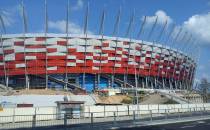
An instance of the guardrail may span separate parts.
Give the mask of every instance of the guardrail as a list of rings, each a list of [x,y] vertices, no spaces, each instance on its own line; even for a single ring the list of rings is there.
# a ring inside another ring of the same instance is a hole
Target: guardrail
[[[67,114],[69,113],[50,114],[46,114],[24,115],[2,116],[0,116],[0,129],[7,129],[26,128],[30,128],[56,126],[60,126],[65,127],[77,125],[83,126],[81,125],[87,125],[91,126],[97,124],[103,123],[107,123],[115,125],[119,123],[132,123],[144,121],[151,121],[160,120],[175,119],[175,120],[184,118],[185,117],[190,117],[203,116],[210,115],[210,109],[208,109],[204,107],[200,107],[196,108],[188,108],[166,109],[150,110],[128,111],[113,111],[107,111],[105,115],[104,112],[93,112],[75,113]]]

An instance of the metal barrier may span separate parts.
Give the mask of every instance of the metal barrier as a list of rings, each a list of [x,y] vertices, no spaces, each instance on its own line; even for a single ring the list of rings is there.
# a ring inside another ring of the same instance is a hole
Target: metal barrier
[[[25,128],[32,128],[50,126],[62,126],[62,127],[78,125],[78,124],[83,125],[89,125],[91,126],[102,123],[108,123],[113,124],[113,126],[117,125],[119,123],[133,123],[145,121],[152,121],[174,119],[179,120],[185,117],[203,116],[210,115],[210,109],[208,109],[204,107],[199,107],[197,108],[190,109],[186,108],[163,109],[153,110],[145,110],[133,111],[128,113],[127,111],[108,111],[105,116],[104,112],[87,113],[83,113],[79,115],[81,116],[75,116],[63,113],[61,114],[47,114],[25,115],[4,116],[0,116],[0,129],[6,129]]]

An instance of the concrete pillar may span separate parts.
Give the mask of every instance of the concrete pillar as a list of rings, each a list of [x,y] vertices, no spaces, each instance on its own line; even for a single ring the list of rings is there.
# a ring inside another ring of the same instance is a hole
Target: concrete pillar
[[[172,84],[170,80],[169,79],[169,84],[171,89],[174,89]],[[176,89],[176,88],[175,87],[175,89]]]
[[[174,83],[175,83],[175,88],[178,89],[176,80]]]
[[[67,90],[67,85],[68,87],[67,83],[68,85],[68,74],[66,74],[64,80],[65,81],[64,90]]]
[[[84,72],[83,74],[83,79],[82,86],[84,90],[85,88],[85,76],[86,76]]]
[[[48,75],[46,73],[46,88],[44,89],[48,89]]]
[[[146,87],[148,87],[148,80],[146,76]]]
[[[163,78],[162,82],[163,86],[163,89],[165,89],[165,80]]]
[[[181,88],[183,88],[183,90],[186,88],[182,87],[181,83],[179,82],[180,89]]]
[[[157,88],[157,79],[155,77],[155,88]]]
[[[28,75],[27,76],[27,86],[29,90],[30,88],[30,79]]]
[[[111,78],[111,88],[113,88],[114,84],[114,75],[112,73]]]
[[[154,86],[153,81],[152,83],[150,79],[151,87],[153,90],[154,88]],[[151,77],[150,76],[150,78],[151,78]]]
[[[6,85],[8,88],[9,84],[9,77],[7,75],[6,80]]]
[[[126,81],[127,83],[126,79],[126,75],[124,73],[124,86],[126,89]]]
[[[111,85],[111,81],[112,80],[108,79],[108,87],[109,89]]]
[[[142,82],[143,90],[145,88],[145,84],[143,80]]]
[[[100,79],[100,74],[98,74],[97,77],[97,89],[101,88],[100,87],[100,83],[101,77]]]
[[[98,86],[98,75],[96,73],[94,76],[94,81],[93,90],[96,90]]]

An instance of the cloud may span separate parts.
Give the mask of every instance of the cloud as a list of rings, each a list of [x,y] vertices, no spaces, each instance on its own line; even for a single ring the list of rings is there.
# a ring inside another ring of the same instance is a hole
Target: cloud
[[[208,14],[199,14],[191,16],[188,20],[183,23],[183,28],[190,32],[195,36],[196,36],[197,39],[200,40],[205,43],[209,43],[210,41],[210,25],[209,27],[210,19],[210,13],[206,13]]]
[[[59,20],[57,21],[49,21],[49,28],[54,29],[60,32],[65,33],[66,31],[66,21],[64,20]],[[83,28],[81,27],[77,24],[70,21],[68,24],[68,27],[69,33],[74,34],[82,34],[83,32]],[[93,34],[94,33],[90,31],[86,32],[89,34]]]
[[[168,17],[167,13],[162,10],[158,10],[158,12],[157,10],[154,16],[147,16],[147,23],[151,24],[155,22],[156,16],[158,16],[158,24],[162,24],[165,23],[166,19],[168,23],[169,24],[173,23],[173,19],[169,16]]]
[[[83,0],[77,0],[76,6],[75,4],[72,8],[72,10],[74,10],[75,11],[83,8],[84,4]]]

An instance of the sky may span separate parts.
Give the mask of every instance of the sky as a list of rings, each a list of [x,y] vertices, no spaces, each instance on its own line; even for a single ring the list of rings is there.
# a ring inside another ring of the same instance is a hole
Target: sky
[[[163,26],[167,22],[167,27],[161,38],[158,42],[166,44],[171,44],[169,39],[169,43],[163,43],[168,35],[174,24],[176,27],[173,37],[175,37],[175,35],[181,27],[184,31],[181,34],[182,37],[187,32],[186,37],[192,35],[193,38],[192,43],[186,43],[182,42],[183,46],[190,48],[182,51],[188,51],[189,54],[194,57],[198,56],[199,58],[195,81],[198,81],[203,78],[207,78],[210,82],[210,0],[69,0],[69,5],[70,9],[69,14],[69,33],[76,34],[83,33],[84,21],[84,17],[87,6],[89,3],[89,12],[88,33],[98,35],[99,33],[100,21],[103,10],[105,11],[104,30],[104,35],[113,36],[114,24],[116,20],[117,13],[121,8],[121,16],[119,24],[119,32],[116,36],[122,37],[130,37],[136,39],[138,39],[137,35],[145,16],[147,16],[147,21],[145,26],[145,30],[140,39],[156,41]],[[19,33],[23,33],[23,22],[21,14],[22,10],[21,6],[22,0],[0,0],[0,13],[5,25],[7,34]],[[28,31],[30,33],[35,33],[44,32],[45,23],[44,0],[23,0],[23,4],[25,8]],[[67,0],[47,0],[48,14],[48,32],[53,33],[65,33]],[[131,18],[134,13],[134,19],[129,36],[125,35]],[[151,38],[148,39],[148,35],[157,17],[158,17],[157,23]],[[172,42],[171,43],[175,44],[174,47],[180,47],[181,37],[176,44]]]

